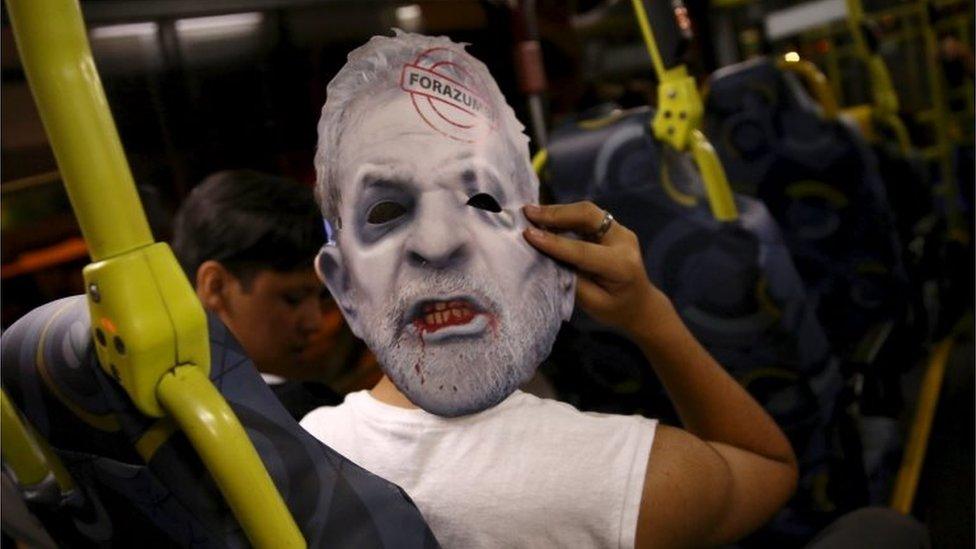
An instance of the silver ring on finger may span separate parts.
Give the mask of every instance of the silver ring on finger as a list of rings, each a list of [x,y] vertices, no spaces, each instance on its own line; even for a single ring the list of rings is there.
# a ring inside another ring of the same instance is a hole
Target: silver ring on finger
[[[610,212],[604,210],[604,215],[598,228],[591,233],[585,235],[585,238],[590,241],[596,243],[601,241],[602,239],[610,229],[614,221],[614,218]]]

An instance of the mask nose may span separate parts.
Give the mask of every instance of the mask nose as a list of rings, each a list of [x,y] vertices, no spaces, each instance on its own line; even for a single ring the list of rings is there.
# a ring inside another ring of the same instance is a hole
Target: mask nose
[[[412,266],[436,269],[447,269],[463,264],[469,255],[468,230],[463,225],[462,216],[458,210],[458,205],[450,201],[450,193],[435,193],[440,196],[430,196],[427,203],[423,204],[413,225],[411,234],[407,244],[407,258]]]

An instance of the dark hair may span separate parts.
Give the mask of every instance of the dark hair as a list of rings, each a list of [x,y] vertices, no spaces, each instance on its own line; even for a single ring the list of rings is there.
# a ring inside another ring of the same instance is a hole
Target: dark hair
[[[284,272],[312,266],[316,254],[324,242],[322,219],[311,188],[289,179],[249,170],[228,170],[212,174],[195,187],[177,211],[174,222],[173,250],[191,281],[195,281],[197,268],[208,259],[218,261],[246,286],[258,271],[269,270]]]

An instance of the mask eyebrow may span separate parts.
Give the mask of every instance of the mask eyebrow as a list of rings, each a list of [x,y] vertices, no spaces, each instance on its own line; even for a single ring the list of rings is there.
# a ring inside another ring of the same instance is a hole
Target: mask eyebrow
[[[414,186],[411,179],[403,178],[379,176],[369,176],[362,179],[360,183],[363,193],[378,190],[407,190]]]
[[[381,164],[382,160],[375,164],[371,163],[362,167],[357,174],[356,181],[356,187],[360,194],[371,191],[381,189],[406,190],[415,186],[413,179],[408,170],[394,167],[394,160],[386,164]]]
[[[507,195],[501,176],[493,166],[485,161],[470,154],[458,156],[458,162],[454,162],[440,172],[439,178],[443,179],[447,176],[455,181],[459,180],[462,187],[469,196],[482,192],[486,192],[494,196],[499,202],[503,202]]]

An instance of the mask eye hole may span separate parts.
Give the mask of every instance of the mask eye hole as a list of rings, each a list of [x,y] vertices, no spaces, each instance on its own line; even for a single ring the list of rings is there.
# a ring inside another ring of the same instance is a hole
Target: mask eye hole
[[[467,205],[477,208],[495,213],[499,213],[503,210],[494,197],[486,193],[479,193],[469,198]]]
[[[401,204],[391,201],[383,201],[371,207],[367,215],[367,222],[374,225],[383,224],[394,220],[406,214],[406,208]]]

